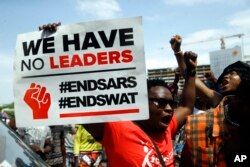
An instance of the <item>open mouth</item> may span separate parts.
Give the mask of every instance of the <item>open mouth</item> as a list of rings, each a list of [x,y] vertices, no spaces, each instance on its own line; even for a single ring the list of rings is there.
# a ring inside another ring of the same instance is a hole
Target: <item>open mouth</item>
[[[222,85],[223,87],[228,84],[228,81],[227,80],[223,80]]]
[[[162,123],[167,124],[169,123],[172,117],[169,115],[168,116],[164,116],[161,120]]]

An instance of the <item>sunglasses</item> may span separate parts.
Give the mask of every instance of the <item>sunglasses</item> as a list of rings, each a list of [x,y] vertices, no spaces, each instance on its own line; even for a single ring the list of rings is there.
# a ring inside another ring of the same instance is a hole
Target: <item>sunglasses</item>
[[[149,101],[152,101],[157,108],[164,109],[168,104],[172,107],[170,108],[175,108],[177,104],[174,100],[168,100],[161,98],[149,98]]]

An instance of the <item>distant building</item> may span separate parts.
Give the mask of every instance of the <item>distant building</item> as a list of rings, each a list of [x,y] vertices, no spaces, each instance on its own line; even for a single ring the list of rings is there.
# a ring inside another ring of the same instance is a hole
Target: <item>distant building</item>
[[[151,79],[162,79],[166,82],[169,83],[173,82],[175,76],[174,69],[176,68],[161,68],[157,69],[149,69],[148,72],[148,78]]]
[[[177,68],[161,68],[159,69],[148,69],[148,78],[151,79],[162,79],[166,81],[164,82],[171,83],[174,81],[175,75],[174,70]],[[200,65],[196,67],[197,75],[201,80],[204,80],[204,75],[206,72],[210,72],[210,65]],[[178,82],[179,90],[183,90],[184,80],[181,76],[179,83]]]
[[[250,57],[246,55],[244,55],[243,57],[241,48],[240,46],[236,46],[233,48],[223,49],[215,51],[209,53],[210,59],[210,63],[211,69],[213,72],[216,78],[218,78],[224,69],[224,68],[233,63],[240,60],[241,61],[246,62],[250,62]]]

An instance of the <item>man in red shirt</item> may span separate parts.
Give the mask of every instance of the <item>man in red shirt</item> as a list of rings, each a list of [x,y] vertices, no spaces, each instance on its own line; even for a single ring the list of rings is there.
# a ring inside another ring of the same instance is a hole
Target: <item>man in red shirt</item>
[[[195,80],[197,61],[196,62],[197,55],[192,52],[186,52],[184,53],[186,69],[185,74],[185,83],[182,95],[183,98],[178,108],[175,108],[175,103],[169,87],[163,80],[148,80],[148,95],[149,103],[144,105],[149,105],[150,116],[148,120],[112,122],[89,124],[85,124],[84,126],[94,138],[104,146],[107,157],[108,165],[110,167],[116,167],[120,166],[129,167],[152,167],[165,166],[174,167],[175,165],[172,141],[177,131],[186,121],[186,117],[192,113],[195,100]],[[43,26],[39,29],[42,29],[54,31],[58,25],[54,24],[51,24],[48,26]]]
[[[147,120],[134,121],[106,122],[108,123],[91,124],[85,125],[86,129],[90,132],[95,139],[103,144],[107,155],[108,166],[112,167],[123,166],[157,167],[161,165],[160,159],[157,153],[156,148],[151,140],[155,141],[156,144],[163,159],[165,166],[173,167],[175,165],[172,141],[178,129],[184,124],[186,117],[192,113],[195,99],[195,77],[196,59],[197,55],[192,52],[186,52],[185,55],[187,68],[184,89],[183,88],[182,102],[179,107],[174,110],[175,107],[173,97],[166,83],[162,80],[148,80],[148,93],[150,118]]]

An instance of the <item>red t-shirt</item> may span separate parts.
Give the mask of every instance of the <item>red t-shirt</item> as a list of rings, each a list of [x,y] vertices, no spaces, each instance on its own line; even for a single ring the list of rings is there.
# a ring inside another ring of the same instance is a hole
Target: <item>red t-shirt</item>
[[[160,166],[160,162],[157,154],[151,141],[144,131],[140,129],[137,125],[130,121],[124,121],[120,122],[115,122],[105,123],[105,127],[103,140],[101,142],[105,148],[106,153],[108,158],[108,167],[117,167],[121,166],[128,167],[150,167],[148,166],[156,167]],[[174,167],[174,155],[172,143],[172,139],[175,134],[177,130],[177,121],[174,116],[168,127],[164,133],[158,136],[151,136],[157,144],[165,162],[166,166]]]

